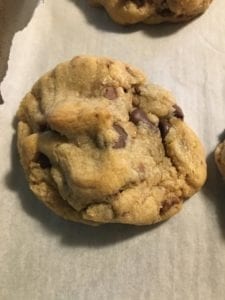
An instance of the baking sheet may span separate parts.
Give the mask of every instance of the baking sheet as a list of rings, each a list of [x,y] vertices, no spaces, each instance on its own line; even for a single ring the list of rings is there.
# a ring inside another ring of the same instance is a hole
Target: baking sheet
[[[30,23],[21,31],[15,34],[10,52],[7,75],[0,87],[5,103],[0,106],[0,155],[1,159],[0,176],[1,207],[0,212],[0,300],[38,299],[99,299],[119,300],[153,299],[168,300],[172,299],[223,300],[225,293],[225,186],[215,167],[212,153],[225,127],[225,19],[224,0],[215,0],[209,10],[201,17],[185,25],[171,25],[122,27],[113,23],[101,9],[90,8],[85,0],[47,0],[39,2]],[[109,225],[93,228],[83,225],[67,222],[57,217],[35,199],[28,189],[17,157],[13,121],[17,107],[21,99],[39,77],[58,63],[80,54],[87,54],[108,56],[128,62],[145,71],[152,81],[172,90],[185,113],[186,120],[197,133],[206,147],[209,174],[207,183],[201,192],[185,203],[182,212],[163,224],[147,227],[139,227],[119,225]],[[23,15],[17,12],[18,18],[28,14],[25,4],[22,8]]]

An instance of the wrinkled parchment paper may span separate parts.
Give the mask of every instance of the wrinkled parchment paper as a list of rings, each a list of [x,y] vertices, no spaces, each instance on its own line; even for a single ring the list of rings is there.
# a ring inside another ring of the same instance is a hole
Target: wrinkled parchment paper
[[[35,12],[28,25],[14,37],[10,52],[7,75],[0,87],[5,103],[0,106],[0,200],[0,300],[72,299],[109,300],[181,300],[223,300],[225,296],[225,186],[215,167],[212,153],[221,136],[225,127],[225,19],[224,0],[215,0],[209,10],[201,17],[185,25],[174,25],[122,27],[113,23],[101,9],[90,8],[85,0],[45,0],[38,3]],[[83,225],[70,223],[58,218],[33,197],[28,188],[18,161],[13,121],[17,107],[21,99],[39,77],[58,63],[80,54],[87,54],[109,56],[128,62],[145,71],[152,81],[172,90],[185,113],[186,120],[202,140],[206,148],[209,174],[207,183],[201,191],[185,204],[182,212],[163,224],[147,227],[138,227],[118,225],[110,225],[93,228]],[[23,4],[16,17],[26,16],[26,6],[22,0]]]

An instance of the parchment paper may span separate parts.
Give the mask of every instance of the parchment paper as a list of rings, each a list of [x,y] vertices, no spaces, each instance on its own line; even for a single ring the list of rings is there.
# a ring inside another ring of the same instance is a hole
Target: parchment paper
[[[90,8],[85,0],[46,0],[39,3],[31,20],[27,27],[15,35],[11,49],[7,75],[1,86],[1,90],[5,103],[0,106],[0,155],[1,159],[0,168],[0,300],[70,299],[147,300],[193,299],[200,300],[223,300],[225,296],[225,184],[218,173],[214,163],[212,153],[225,126],[225,19],[224,0],[215,0],[206,14],[185,25],[169,25],[151,26],[139,25],[127,28],[114,24],[101,9]],[[93,228],[83,225],[67,222],[57,217],[35,199],[29,190],[18,160],[13,124],[14,115],[21,99],[38,77],[59,63],[79,54],[87,54],[108,56],[128,62],[145,71],[152,81],[172,90],[185,113],[186,120],[197,133],[206,147],[209,174],[207,183],[201,192],[185,203],[183,211],[163,224],[147,227],[138,227],[119,225],[110,225]],[[25,5],[22,13],[26,12]]]

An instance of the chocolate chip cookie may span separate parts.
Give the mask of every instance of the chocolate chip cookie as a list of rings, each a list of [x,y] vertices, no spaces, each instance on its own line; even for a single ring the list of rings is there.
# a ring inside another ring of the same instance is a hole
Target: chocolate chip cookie
[[[18,111],[18,147],[22,165],[24,169],[31,189],[35,195],[57,214],[69,220],[94,224],[115,222],[141,225],[155,223],[169,218],[180,210],[184,200],[190,197],[200,189],[206,178],[206,168],[204,151],[200,141],[184,121],[184,114],[170,93],[160,87],[148,82],[142,73],[129,65],[107,58],[80,56],[59,65],[52,71],[40,78],[23,100]]]
[[[114,21],[121,24],[132,24],[142,22],[149,24],[155,24],[165,22],[178,22],[187,21],[203,13],[208,7],[213,0],[89,0],[94,5],[99,6],[103,6]]]
[[[215,160],[218,168],[223,177],[225,178],[225,141],[224,141],[218,145],[215,151]]]

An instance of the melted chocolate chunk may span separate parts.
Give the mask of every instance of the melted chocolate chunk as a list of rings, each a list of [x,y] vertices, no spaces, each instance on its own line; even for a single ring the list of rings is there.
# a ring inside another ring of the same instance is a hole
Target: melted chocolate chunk
[[[124,148],[126,146],[126,142],[128,135],[124,129],[119,125],[118,124],[114,124],[113,127],[116,131],[118,133],[119,137],[118,141],[113,145],[113,148],[116,149]]]
[[[171,126],[167,119],[161,119],[159,122],[159,129],[161,133],[162,139],[166,139],[165,138],[169,131]]]
[[[169,17],[174,15],[174,11],[173,13],[170,9],[166,8],[167,9],[159,10],[157,12],[158,14],[163,17]]]
[[[174,106],[173,104],[173,107],[175,110],[173,113],[174,116],[183,120],[184,118],[184,114],[182,110],[179,106],[175,104]]]
[[[141,122],[142,122],[148,125],[148,127],[152,129],[156,127],[152,124],[147,115],[142,109],[138,108],[134,109],[130,114],[130,121],[134,123],[136,125],[138,125],[140,121]]]
[[[147,0],[133,0],[133,1],[136,5],[138,8],[139,8],[145,5],[146,1]]]
[[[159,212],[161,217],[163,215],[166,213],[167,213],[167,210],[168,212],[170,208],[175,205],[180,203],[180,200],[177,198],[171,198],[173,199],[169,199],[163,202]]]
[[[43,169],[51,168],[51,163],[48,157],[42,153],[39,153],[36,162],[39,163],[40,167]]]
[[[48,124],[47,123],[43,123],[39,125],[39,128],[40,132],[44,132],[49,130],[50,129]]]
[[[110,100],[115,100],[118,96],[117,91],[115,87],[106,87],[104,91],[104,97],[105,97]]]

